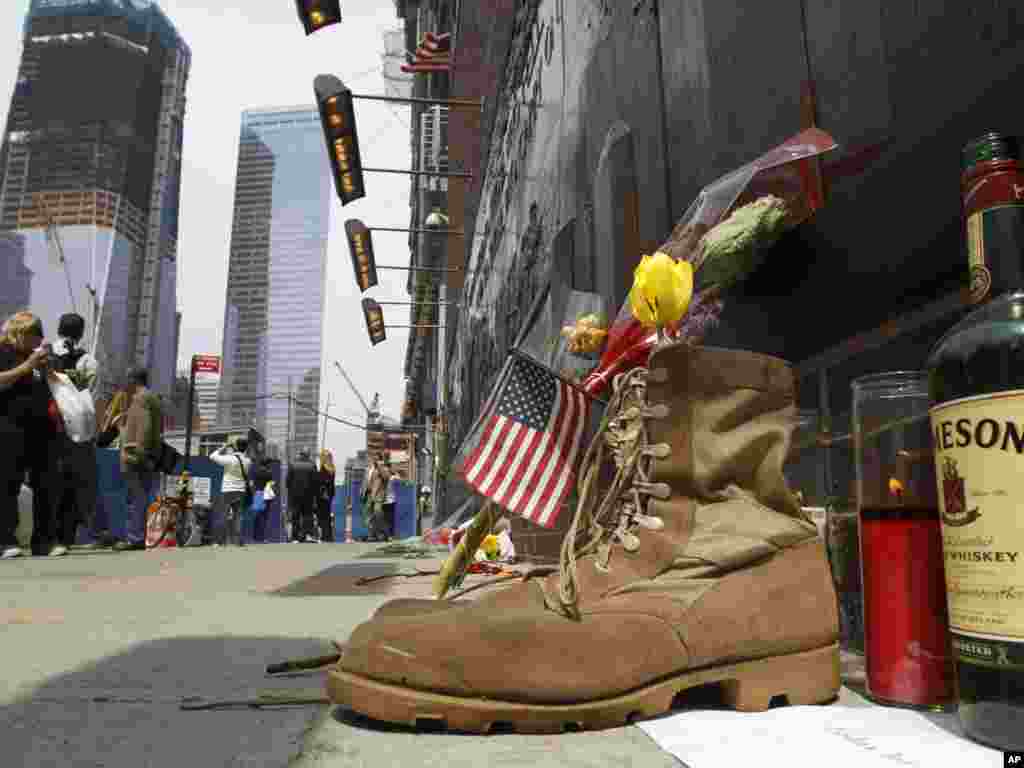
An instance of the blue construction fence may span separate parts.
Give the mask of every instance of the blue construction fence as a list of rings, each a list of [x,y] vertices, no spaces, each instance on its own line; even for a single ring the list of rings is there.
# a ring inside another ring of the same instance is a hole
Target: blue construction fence
[[[352,496],[352,537],[357,540],[367,538],[369,533],[364,521],[363,509],[360,497],[362,488],[362,479],[353,479],[350,484],[338,486],[333,505],[335,524],[335,536],[340,540],[344,533],[348,502],[350,492]],[[396,506],[395,537],[400,539],[413,537],[417,535],[416,513],[417,509],[417,487],[414,483],[402,481],[396,491]]]
[[[113,535],[122,538],[126,536],[126,488],[120,471],[119,452],[112,449],[99,449],[97,453],[98,487],[98,514]],[[335,541],[344,541],[348,494],[350,490],[354,494],[352,514],[352,534],[355,539],[367,538],[368,532],[364,523],[360,499],[361,481],[355,480],[350,488],[344,485],[337,488],[333,503]],[[416,487],[414,483],[402,482],[397,490],[395,535],[400,539],[416,536]],[[206,457],[191,457],[190,471],[194,477],[210,478],[211,484],[212,527],[216,529],[224,522],[218,518],[220,490],[223,473],[222,467]],[[285,518],[279,497],[268,503],[265,539],[269,542],[285,542]],[[282,488],[282,467],[275,461],[272,470],[276,488]],[[251,539],[251,522],[244,527],[245,538]],[[163,489],[155,488],[150,504]],[[183,465],[178,465],[175,474],[182,472]]]

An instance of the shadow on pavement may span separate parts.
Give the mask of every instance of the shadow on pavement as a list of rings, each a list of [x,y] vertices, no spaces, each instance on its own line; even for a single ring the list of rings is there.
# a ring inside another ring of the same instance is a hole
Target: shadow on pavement
[[[393,590],[396,581],[402,578],[380,578],[393,576],[413,569],[402,569],[397,563],[363,562],[345,562],[324,569],[317,573],[270,592],[267,594],[284,597],[343,596],[361,596],[375,594],[386,594]],[[369,580],[365,584],[361,580]]]
[[[228,701],[251,699],[268,692],[294,691],[298,694],[323,694],[323,672],[268,678],[264,667],[279,661],[329,654],[332,648],[323,640],[243,636],[239,637],[179,637],[143,643],[127,651],[55,676],[17,696],[11,704],[0,708],[0,765],[34,767],[122,766],[136,768],[198,768],[228,766],[284,766],[300,752],[304,735],[325,705],[299,705],[183,712],[179,707],[183,700]]]

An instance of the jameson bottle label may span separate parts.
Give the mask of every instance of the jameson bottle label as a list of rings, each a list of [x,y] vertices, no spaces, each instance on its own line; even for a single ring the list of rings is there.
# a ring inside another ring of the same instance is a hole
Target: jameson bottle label
[[[993,266],[991,249],[1007,249],[1011,264],[1016,265],[1019,261],[1019,255],[1024,253],[1024,204],[1008,204],[986,209],[970,215],[967,220],[967,236],[970,289],[970,301],[977,304],[992,296],[997,296],[1008,290],[1018,287],[1017,274],[1000,275],[1000,265]]]
[[[952,400],[931,408],[930,415],[934,439],[950,625],[961,661],[1024,668],[1024,653],[1014,645],[1024,642],[1024,528],[1018,515],[1024,498],[1024,389]]]

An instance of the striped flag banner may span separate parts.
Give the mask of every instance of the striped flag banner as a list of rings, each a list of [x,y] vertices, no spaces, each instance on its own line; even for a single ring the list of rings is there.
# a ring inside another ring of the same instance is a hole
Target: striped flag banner
[[[522,352],[513,350],[506,361],[482,413],[461,449],[455,466],[469,486],[508,511],[522,516],[543,527],[550,528],[556,524],[561,507],[575,484],[577,462],[590,408],[589,398],[583,391]]]

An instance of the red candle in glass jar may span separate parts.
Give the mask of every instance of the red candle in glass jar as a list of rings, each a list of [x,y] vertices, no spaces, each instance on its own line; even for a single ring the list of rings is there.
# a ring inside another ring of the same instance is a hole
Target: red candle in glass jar
[[[953,703],[955,696],[953,663],[948,625],[940,523],[937,507],[908,505],[888,508],[862,508],[860,512],[863,598],[865,631],[866,685],[869,695],[882,702],[927,707],[943,707]]]
[[[928,397],[925,379],[915,371],[863,377],[854,382],[855,437],[864,621],[866,687],[868,695],[880,703],[925,708],[947,708],[955,703],[954,665],[949,631],[942,541],[931,437],[927,419]]]

